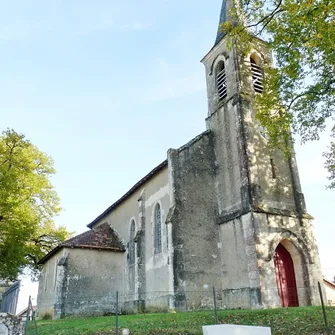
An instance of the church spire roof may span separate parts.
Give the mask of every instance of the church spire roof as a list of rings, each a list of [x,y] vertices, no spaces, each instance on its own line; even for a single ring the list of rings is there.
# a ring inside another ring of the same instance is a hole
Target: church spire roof
[[[234,20],[230,17],[229,12],[233,4],[232,5],[232,0],[223,0],[222,5],[220,16],[220,18],[217,35],[216,40],[214,45],[217,45],[222,38],[226,35],[226,31],[223,30],[222,27],[223,24],[230,21],[234,21],[232,22],[235,26],[236,23],[235,20]]]

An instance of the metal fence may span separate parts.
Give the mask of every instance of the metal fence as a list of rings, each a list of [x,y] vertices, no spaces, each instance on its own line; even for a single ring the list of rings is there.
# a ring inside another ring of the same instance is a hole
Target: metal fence
[[[185,312],[189,312],[190,317],[195,318],[203,318],[205,324],[211,324],[234,323],[240,321],[236,318],[240,310],[243,315],[243,305],[246,303],[244,294],[236,295],[233,290],[229,299],[224,291],[209,287],[208,289],[199,291],[186,291],[179,294],[173,294],[172,292],[164,291],[147,292],[137,296],[135,301],[133,294],[119,294],[119,292],[110,292],[110,294],[84,295],[79,296],[71,295],[66,296],[66,302],[72,309],[75,307],[82,311],[96,311],[93,315],[112,315],[112,317],[104,318],[103,325],[109,325],[110,332],[106,333],[119,335],[128,333],[120,330],[120,327],[126,328],[130,319],[126,319],[129,312],[134,311],[138,313],[168,312],[181,307]],[[278,331],[273,334],[299,334],[296,330],[295,325],[285,319],[279,309],[277,314],[269,315],[265,321],[249,318],[247,325],[253,325],[275,327]],[[311,288],[319,291],[321,307],[318,310],[318,319],[314,321],[311,315],[311,322],[318,322],[317,327],[321,334],[333,334],[327,318],[327,310],[324,305],[321,287],[321,286]],[[76,321],[73,322],[73,334],[81,334],[80,329],[88,329],[91,324],[90,318],[85,318],[83,313],[79,323]],[[179,318],[177,322],[174,326],[183,330],[182,334],[198,334],[188,330],[191,325],[189,320],[187,318]],[[28,323],[27,321],[25,334],[39,335],[38,324],[35,319],[30,324],[30,329],[28,333]],[[136,326],[145,321],[146,316],[143,314],[138,314]],[[155,332],[155,329],[161,325],[157,324],[152,324],[153,332],[149,334],[166,334]],[[273,288],[273,294],[278,294],[278,288]],[[28,310],[32,308],[30,300]],[[328,311],[332,311],[335,317],[335,309]],[[70,327],[69,325],[64,323],[64,327]],[[90,313],[86,316],[93,316]]]

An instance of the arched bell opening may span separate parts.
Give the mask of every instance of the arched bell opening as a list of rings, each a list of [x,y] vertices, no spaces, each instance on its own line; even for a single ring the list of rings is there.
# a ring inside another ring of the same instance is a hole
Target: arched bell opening
[[[276,247],[274,257],[274,262],[276,277],[277,286],[278,292],[281,302],[282,307],[292,307],[299,306],[299,302],[298,289],[297,283],[301,284],[303,279],[298,276],[302,274],[301,267],[301,256],[298,251],[293,244],[286,240],[284,240]]]
[[[250,62],[252,78],[253,86],[256,93],[262,93],[263,91],[263,70],[261,57],[255,53],[250,56]]]
[[[220,61],[217,66],[216,71],[216,84],[218,97],[220,101],[226,98],[227,96],[227,82],[225,65],[224,61]]]

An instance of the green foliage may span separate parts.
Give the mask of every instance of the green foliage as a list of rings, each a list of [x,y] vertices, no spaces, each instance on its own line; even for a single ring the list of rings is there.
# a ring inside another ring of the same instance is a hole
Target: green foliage
[[[302,143],[311,140],[318,140],[320,132],[325,129],[327,122],[331,122],[335,109],[335,51],[334,47],[335,25],[335,0],[240,0],[238,10],[232,9],[231,17],[239,17],[239,23],[236,27],[225,25],[221,29],[228,30],[244,54],[248,53],[252,36],[258,36],[267,41],[275,56],[276,69],[272,68],[270,64],[264,64],[264,92],[256,96],[256,103],[257,117],[263,126],[267,129],[271,145],[283,148],[291,141],[291,131],[301,137]],[[335,181],[334,164],[335,154],[334,144],[328,154],[326,166],[330,173],[331,187],[335,187]]]
[[[330,144],[329,151],[324,153],[324,157],[326,158],[325,166],[329,173],[329,177],[330,183],[329,188],[335,188],[335,143],[333,140]],[[335,138],[335,126],[332,131],[332,137]],[[335,276],[334,278],[334,283],[335,281]]]
[[[22,135],[12,130],[5,130],[0,137],[0,265],[0,279],[14,279],[26,266],[36,272],[38,261],[61,241],[65,239],[68,235],[64,227],[55,228],[53,218],[60,210],[58,197],[49,179],[55,172],[51,158],[41,152]]]
[[[265,326],[272,327],[272,335],[283,335],[281,334],[294,335],[299,334],[303,335],[326,334],[323,320],[321,307],[300,307],[296,308],[284,308],[261,310],[224,310],[218,311],[219,324],[237,324],[242,325]],[[128,328],[131,335],[155,335],[159,334],[170,335],[202,335],[202,325],[214,325],[214,316],[213,311],[202,311],[198,312],[154,314],[123,315],[119,317],[119,329]],[[111,317],[73,318],[52,321],[37,321],[38,335],[68,335],[72,334],[99,335],[115,334],[115,316]],[[335,308],[326,307],[329,324],[333,331],[335,322]],[[32,323],[28,334],[34,334]]]

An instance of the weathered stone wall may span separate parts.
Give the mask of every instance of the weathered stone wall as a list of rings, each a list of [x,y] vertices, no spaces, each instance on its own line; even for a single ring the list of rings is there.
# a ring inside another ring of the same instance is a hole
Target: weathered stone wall
[[[306,210],[303,196],[300,185],[294,154],[290,157],[285,157],[285,154],[280,150],[271,150],[267,147],[268,143],[263,130],[260,130],[260,125],[255,119],[255,111],[249,98],[241,99],[240,106],[243,116],[245,142],[246,144],[246,153],[248,164],[250,184],[252,188],[252,205],[254,209],[279,214],[290,215],[303,214]]]
[[[101,315],[115,313],[116,291],[119,291],[121,296],[123,291],[124,275],[124,262],[125,254],[121,252],[87,249],[69,249],[65,291],[62,317],[70,316],[93,315]]]
[[[115,312],[115,307],[116,291],[120,291],[120,303],[124,287],[124,262],[125,254],[121,252],[109,251],[103,250],[71,248],[63,248],[46,262],[43,267],[39,283],[38,300],[38,318],[54,318],[56,319],[68,316],[85,315],[102,315]]]
[[[215,183],[215,176],[216,170],[212,136],[211,132],[206,132],[178,150],[169,150],[169,165],[173,182],[174,207],[170,218],[174,250],[173,266],[174,272],[174,285],[176,297],[176,309],[186,309],[184,292],[191,291],[211,290],[212,286],[221,287],[221,268],[219,231],[216,220],[218,210]],[[187,304],[193,304],[188,299]]]
[[[21,318],[16,317],[13,315],[5,313],[0,313],[0,335],[23,335],[23,324]]]
[[[54,318],[54,310],[55,304],[57,297],[57,284],[58,268],[57,270],[59,260],[63,257],[66,252],[65,248],[61,250],[50,258],[43,266],[39,279],[39,283],[37,300],[38,308],[38,317],[45,317]]]
[[[210,128],[213,132],[213,146],[217,163],[216,186],[218,191],[219,219],[220,223],[226,222],[235,217],[237,217],[250,210],[249,189],[247,174],[247,169],[245,165],[245,157],[243,153],[243,141],[241,132],[238,131],[239,126],[237,106],[231,100],[228,107],[223,107],[216,113],[212,114],[208,121],[210,124]]]
[[[248,213],[240,217],[220,225],[220,234],[222,246],[221,250],[222,266],[222,281],[223,297],[222,295],[223,304],[230,308],[257,308],[261,307],[260,294],[260,285],[256,251],[252,218],[252,213]]]

